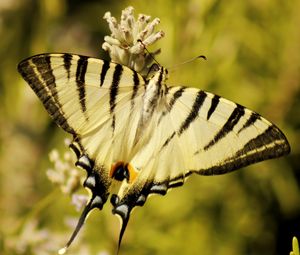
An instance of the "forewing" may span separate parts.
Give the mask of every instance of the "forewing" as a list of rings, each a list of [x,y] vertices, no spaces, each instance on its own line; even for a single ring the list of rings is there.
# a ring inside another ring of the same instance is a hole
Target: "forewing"
[[[77,135],[83,135],[92,131],[107,120],[113,116],[119,101],[125,97],[130,98],[130,103],[133,104],[142,87],[140,85],[144,83],[143,78],[134,71],[121,65],[102,60],[74,54],[40,54],[24,60],[18,65],[18,70],[34,91],[43,103],[45,108],[53,118],[56,123],[68,132]]]

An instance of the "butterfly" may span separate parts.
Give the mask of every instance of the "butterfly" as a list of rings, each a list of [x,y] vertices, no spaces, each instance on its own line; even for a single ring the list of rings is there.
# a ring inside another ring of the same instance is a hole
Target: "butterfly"
[[[290,146],[284,134],[273,124],[258,114],[240,105],[213,94],[195,88],[179,86],[173,87],[166,85],[167,70],[160,65],[148,79],[125,66],[111,62],[81,55],[63,53],[59,54],[40,54],[21,61],[18,66],[18,71],[33,90],[57,125],[74,137],[70,147],[78,157],[75,165],[86,170],[87,176],[83,184],[92,194],[67,245],[59,252],[63,254],[72,242],[84,223],[89,212],[95,208],[102,209],[109,198],[113,208],[112,212],[121,218],[121,228],[119,236],[118,250],[133,208],[137,206],[143,206],[150,194],[165,195],[169,189],[183,185],[186,178],[194,173],[201,175],[213,175],[224,174],[256,162],[282,156],[290,152]]]

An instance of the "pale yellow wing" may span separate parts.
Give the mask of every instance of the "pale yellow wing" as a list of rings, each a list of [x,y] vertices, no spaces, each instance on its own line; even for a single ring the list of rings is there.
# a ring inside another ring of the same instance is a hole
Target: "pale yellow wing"
[[[148,195],[152,193],[165,194],[169,188],[182,185],[186,177],[193,173],[204,175],[224,174],[256,162],[289,154],[290,148],[287,140],[281,131],[273,124],[258,114],[242,106],[218,96],[195,88],[177,87],[171,87],[161,102],[146,132],[151,135],[151,139],[142,141],[143,147],[139,148],[131,161],[132,165],[142,170],[136,181],[125,194],[119,194],[125,203],[132,207],[136,204],[141,205],[145,202]]]

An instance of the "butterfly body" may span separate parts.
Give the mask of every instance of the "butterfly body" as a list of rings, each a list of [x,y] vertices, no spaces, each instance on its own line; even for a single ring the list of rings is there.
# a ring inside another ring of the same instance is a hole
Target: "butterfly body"
[[[164,96],[164,92],[166,91],[166,84],[165,86],[166,75],[165,70],[162,66],[146,84],[145,91],[143,97],[143,103],[142,112],[141,119],[142,117],[142,122],[146,123],[150,119],[159,103],[161,98]]]
[[[18,70],[34,91],[58,126],[74,136],[70,147],[77,156],[76,165],[88,171],[84,186],[92,191],[92,196],[81,216],[77,227],[68,244],[71,243],[84,221],[89,211],[95,208],[101,209],[111,194],[112,212],[122,218],[122,226],[119,241],[120,243],[132,210],[136,206],[142,206],[150,194],[165,195],[169,189],[182,185],[187,177],[193,173],[205,175],[223,174],[262,160],[278,157],[289,153],[290,149],[287,139],[276,126],[251,110],[218,96],[198,89],[179,86],[170,87],[165,84],[167,71],[161,66],[150,79],[145,79],[135,71],[119,64],[79,55],[62,53],[63,54],[40,54],[24,60],[18,65]]]

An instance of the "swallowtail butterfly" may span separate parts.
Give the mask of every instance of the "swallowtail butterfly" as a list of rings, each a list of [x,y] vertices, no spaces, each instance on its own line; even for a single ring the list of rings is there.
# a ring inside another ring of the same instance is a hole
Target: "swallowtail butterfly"
[[[165,195],[169,189],[183,185],[186,178],[192,174],[209,175],[224,174],[256,162],[281,156],[289,153],[290,147],[285,135],[273,124],[258,114],[240,105],[213,94],[194,88],[178,86],[170,87],[165,84],[167,70],[160,66],[150,79],[144,79],[141,75],[125,66],[107,61],[80,55],[61,53],[63,54],[41,54],[22,60],[17,69],[42,102],[44,106],[57,125],[73,136],[73,141],[70,146],[77,156],[76,165],[86,170],[87,176],[83,186],[91,190],[92,196],[83,211],[76,228],[66,247],[60,251],[63,253],[73,240],[83,224],[88,213],[95,208],[101,209],[109,197],[113,208],[113,214],[119,215],[122,221],[119,239],[119,247],[132,210],[136,206],[143,206],[150,194]]]

